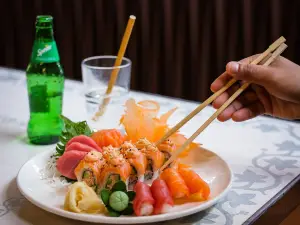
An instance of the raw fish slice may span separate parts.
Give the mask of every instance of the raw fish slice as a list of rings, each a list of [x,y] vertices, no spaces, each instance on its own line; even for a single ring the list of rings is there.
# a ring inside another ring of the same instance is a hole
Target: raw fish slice
[[[96,144],[96,143],[93,139],[85,135],[78,135],[80,136],[76,136],[71,139],[67,142],[66,147],[67,147],[73,143],[74,142],[79,142],[79,143],[87,145],[95,149],[100,152],[103,150]]]
[[[147,216],[152,214],[153,212],[154,205],[155,201],[153,197],[149,186],[146,184],[142,182],[138,181],[136,185],[134,186],[134,190],[136,193],[136,195],[133,201],[133,205],[134,213],[138,216]]]
[[[75,169],[80,162],[85,156],[88,153],[81,151],[74,150],[66,152],[57,160],[57,170],[64,176],[70,179],[76,180],[76,176],[74,172]]]
[[[203,197],[204,201],[205,200],[209,197],[210,192],[210,188],[208,184],[194,171],[192,170],[190,166],[179,163],[178,166],[178,171],[181,176],[184,180],[191,194],[197,193],[201,193]]]
[[[100,130],[92,134],[91,137],[97,144],[100,147],[106,147],[110,145],[113,147],[120,147],[121,144],[125,141],[125,137],[123,136],[119,130],[115,129],[108,129],[104,130]]]
[[[152,195],[155,201],[154,210],[153,214],[160,214],[169,212],[169,211],[174,205],[174,203],[169,190],[164,180],[160,179],[156,179],[152,184],[151,189]]]
[[[74,150],[81,151],[85,152],[96,151],[96,149],[88,145],[80,143],[81,142],[73,142],[67,146],[65,150],[65,152],[71,151]]]
[[[164,180],[166,183],[171,193],[172,197],[176,199],[177,198],[188,197],[190,193],[188,188],[186,185],[184,180],[176,170],[177,169],[171,168],[167,168],[161,173],[160,178]]]

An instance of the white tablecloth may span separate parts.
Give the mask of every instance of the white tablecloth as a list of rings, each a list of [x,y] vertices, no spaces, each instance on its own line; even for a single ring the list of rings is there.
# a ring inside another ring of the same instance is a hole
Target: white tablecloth
[[[229,163],[234,173],[233,187],[226,197],[208,211],[165,223],[163,224],[199,224],[238,225],[244,223],[272,198],[279,193],[299,175],[300,171],[300,123],[291,122],[264,117],[260,117],[243,123],[235,123],[231,121],[223,123],[215,121],[197,139],[204,147],[217,153]],[[62,218],[42,210],[33,205],[23,198],[16,185],[16,177],[19,169],[26,161],[38,153],[54,147],[56,145],[44,146],[34,146],[27,144],[26,129],[29,112],[27,97],[25,74],[21,71],[0,68],[0,169],[1,173],[0,182],[0,224],[11,225],[15,224],[72,225],[85,223]],[[64,115],[74,120],[85,120],[84,101],[81,93],[82,83],[68,80],[65,85],[64,108]],[[185,116],[196,107],[196,103],[133,92],[131,96],[138,100],[145,99],[155,99],[161,103],[163,112],[175,106],[180,106],[170,122],[174,123]],[[211,108],[207,108],[180,130],[189,136],[215,111]]]

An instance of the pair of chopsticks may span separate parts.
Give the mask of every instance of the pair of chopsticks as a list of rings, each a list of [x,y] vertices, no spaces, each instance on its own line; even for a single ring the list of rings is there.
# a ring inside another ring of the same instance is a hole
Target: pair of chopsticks
[[[106,107],[109,103],[110,101],[110,97],[108,96],[112,91],[118,75],[120,68],[119,68],[121,64],[130,38],[135,21],[136,17],[132,15],[129,18],[121,43],[118,53],[117,58],[114,64],[114,68],[111,74],[111,76],[106,91],[105,96],[102,103],[99,107],[98,111],[97,111],[92,119],[96,121],[98,118],[104,114]]]
[[[191,144],[196,137],[207,128],[210,123],[215,119],[235,100],[251,83],[245,83],[215,112],[183,145],[175,151],[169,159],[164,164],[161,168],[159,172],[163,171],[171,162],[175,160],[178,155],[185,150],[188,145]],[[179,129],[197,114],[212,102],[220,95],[233,85],[237,80],[231,79],[225,86],[211,96],[201,104],[193,111],[187,116],[183,119],[177,124],[169,131],[158,141],[154,144],[158,145],[165,141],[169,137]],[[256,65],[264,61],[263,65],[268,66],[288,47],[284,42],[287,40],[283,37],[280,37],[271,45],[269,47],[266,51],[261,54],[254,60],[250,64]]]

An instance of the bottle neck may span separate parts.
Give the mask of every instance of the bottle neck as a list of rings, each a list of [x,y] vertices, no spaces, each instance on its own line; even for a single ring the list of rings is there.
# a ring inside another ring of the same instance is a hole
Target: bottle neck
[[[36,32],[35,39],[38,41],[43,41],[45,42],[54,41],[53,29],[50,27],[45,28],[43,27],[36,27]]]
[[[36,32],[35,39],[31,56],[31,62],[38,63],[46,63],[59,62],[60,59],[55,40],[54,41],[53,26],[53,21],[52,23],[53,18],[50,16],[46,16],[42,15],[37,17],[36,24]]]
[[[61,60],[60,59],[56,44],[54,37],[52,26],[46,27],[40,27],[36,26],[36,34],[31,57],[31,62],[39,63],[43,62],[44,63],[49,63],[58,62]]]

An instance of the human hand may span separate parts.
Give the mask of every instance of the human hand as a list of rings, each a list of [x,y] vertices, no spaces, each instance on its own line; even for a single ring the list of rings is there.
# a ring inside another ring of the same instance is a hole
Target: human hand
[[[226,67],[226,72],[219,76],[211,85],[211,90],[215,92],[225,86],[227,82],[233,78],[240,81],[231,86],[227,91],[223,93],[212,103],[213,107],[217,109],[221,107],[236,90],[240,87],[240,83],[249,82],[252,84],[218,116],[218,120],[222,121],[226,121],[231,118],[234,121],[239,122],[247,120],[263,114],[285,119],[300,119],[300,66],[281,56],[268,66],[258,65],[254,65],[248,64],[258,55],[255,55],[237,62],[229,62]]]

